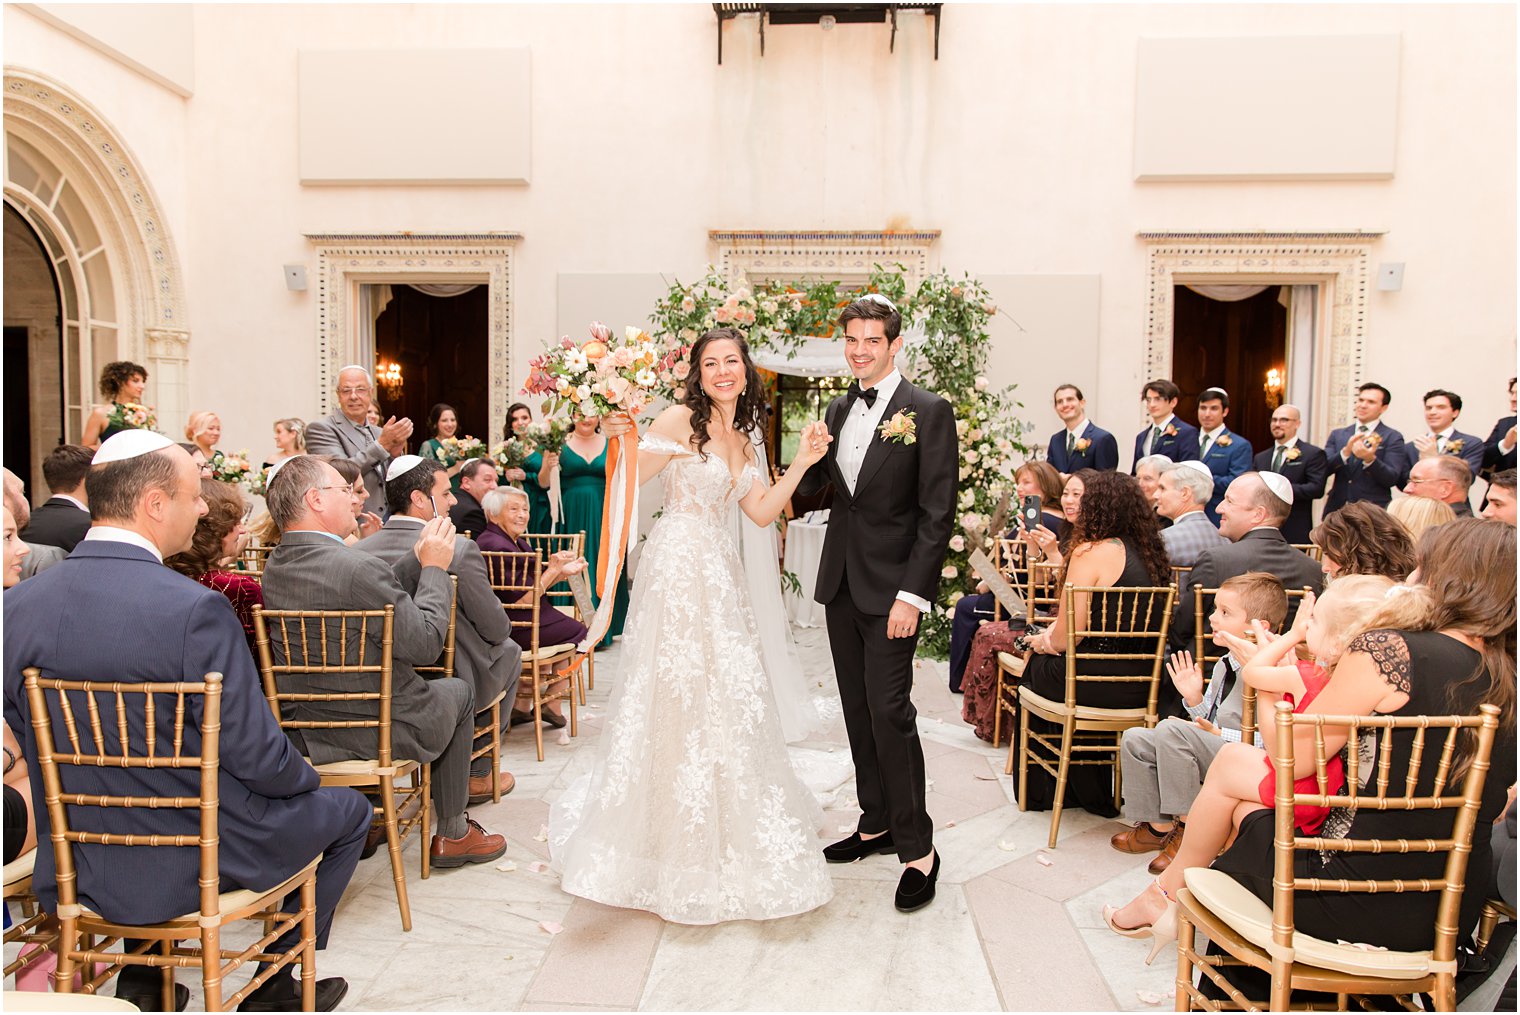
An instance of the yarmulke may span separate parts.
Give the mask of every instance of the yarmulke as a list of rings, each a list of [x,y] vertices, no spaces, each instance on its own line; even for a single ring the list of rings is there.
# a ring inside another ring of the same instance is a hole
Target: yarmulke
[[[879,293],[872,292],[861,296],[857,298],[857,302],[872,302],[883,306],[892,311],[897,311],[898,309],[890,299]]]
[[[272,464],[268,470],[265,479],[265,489],[267,490],[269,485],[274,479],[279,470],[283,468],[283,466],[297,457],[307,457],[304,453],[290,456]]]
[[[386,480],[391,481],[408,472],[424,461],[419,455],[405,454],[393,459],[386,472]]]
[[[92,459],[92,465],[100,465],[129,459],[174,446],[174,442],[160,433],[144,429],[131,429],[117,433],[103,442]]]
[[[1273,472],[1260,472],[1259,475],[1270,491],[1281,500],[1291,506],[1294,501],[1292,485],[1283,475]]]
[[[1196,472],[1212,481],[1213,475],[1209,467],[1203,463],[1195,460],[1186,460],[1176,464],[1178,469],[1188,469]]]

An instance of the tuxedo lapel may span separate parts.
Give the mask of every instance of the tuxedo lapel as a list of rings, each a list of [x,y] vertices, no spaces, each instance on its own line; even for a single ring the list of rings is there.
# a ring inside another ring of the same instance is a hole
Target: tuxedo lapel
[[[831,471],[830,476],[837,496],[851,497],[851,493],[839,466],[837,457],[842,428],[850,407],[847,399],[838,398],[830,403],[825,415],[825,420],[830,434],[833,439],[827,452],[826,458]]]
[[[898,384],[875,430],[863,461],[855,486],[855,498],[859,497],[860,492],[880,468],[890,452],[890,446],[881,437],[880,428],[898,412],[910,407],[913,389],[904,377]]]

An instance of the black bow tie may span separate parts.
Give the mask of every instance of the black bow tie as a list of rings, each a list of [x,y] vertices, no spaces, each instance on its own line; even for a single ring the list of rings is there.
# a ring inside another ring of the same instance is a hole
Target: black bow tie
[[[863,399],[868,407],[873,407],[879,391],[874,387],[862,390],[857,380],[849,386],[847,393],[847,408],[852,407],[856,399]]]

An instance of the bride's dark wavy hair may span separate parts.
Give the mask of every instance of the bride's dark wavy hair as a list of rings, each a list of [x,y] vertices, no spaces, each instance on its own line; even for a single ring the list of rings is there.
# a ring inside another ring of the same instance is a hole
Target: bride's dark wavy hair
[[[752,361],[746,339],[736,328],[714,328],[703,334],[692,347],[689,356],[690,369],[683,404],[692,411],[691,422],[695,450],[705,458],[705,445],[709,439],[707,428],[714,415],[714,402],[700,384],[701,359],[710,343],[721,340],[733,341],[738,346],[744,367],[744,389],[739,397],[735,412],[734,429],[742,433],[752,434],[762,426],[767,416],[769,408],[762,380]]]

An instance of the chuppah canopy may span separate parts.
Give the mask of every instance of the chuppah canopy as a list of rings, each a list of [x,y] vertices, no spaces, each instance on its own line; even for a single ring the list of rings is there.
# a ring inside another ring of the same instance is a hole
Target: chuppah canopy
[[[794,353],[780,347],[761,347],[751,349],[752,362],[759,368],[780,374],[808,377],[850,376],[850,372],[846,363],[844,339],[818,338],[806,338]],[[921,324],[903,328],[902,335],[906,347],[917,347],[925,341],[927,336]]]

